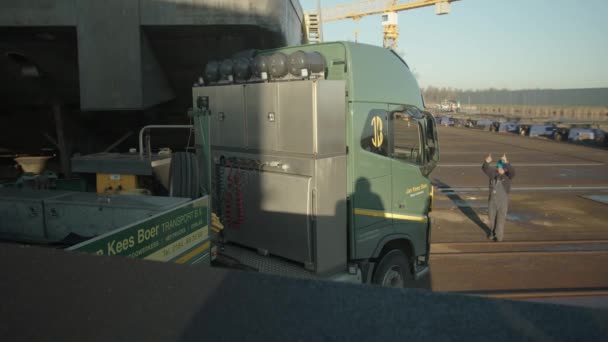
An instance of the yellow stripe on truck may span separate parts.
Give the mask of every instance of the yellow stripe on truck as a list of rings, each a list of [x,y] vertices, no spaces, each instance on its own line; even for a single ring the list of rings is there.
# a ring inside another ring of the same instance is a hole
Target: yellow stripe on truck
[[[208,227],[205,226],[179,239],[174,241],[168,245],[145,257],[146,260],[161,261],[167,262],[179,256],[198,245],[203,241],[208,238]]]
[[[434,206],[434,186],[431,186],[430,197],[429,212],[433,210]]]
[[[175,262],[179,264],[183,264],[187,262],[196,256],[209,249],[210,245],[210,244],[209,240],[207,242],[189,252],[178,259]]]
[[[412,221],[421,222],[425,222],[429,219],[425,216],[421,216],[409,215],[398,214],[380,211],[365,209],[355,208],[353,212],[357,215],[360,215],[377,217],[390,218],[394,219]]]

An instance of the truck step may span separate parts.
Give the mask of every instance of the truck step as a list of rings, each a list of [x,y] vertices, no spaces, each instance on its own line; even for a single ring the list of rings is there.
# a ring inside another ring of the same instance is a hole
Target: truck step
[[[266,256],[261,255],[254,250],[232,244],[225,244],[219,254],[221,260],[223,255],[226,261],[236,267],[228,266],[232,268],[255,270],[262,273],[305,279],[317,279],[318,275],[304,269],[304,265],[292,262],[282,258],[270,255]],[[222,264],[227,263],[223,261]]]

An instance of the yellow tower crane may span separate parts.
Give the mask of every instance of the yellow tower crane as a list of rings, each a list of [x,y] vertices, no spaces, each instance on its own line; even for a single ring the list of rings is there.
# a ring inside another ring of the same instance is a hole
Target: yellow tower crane
[[[437,15],[449,14],[450,10],[450,3],[459,0],[420,0],[410,1],[388,0],[362,0],[360,1],[321,8],[319,11],[306,14],[306,19],[307,35],[310,41],[320,41],[318,37],[322,37],[321,30],[321,23],[349,19],[358,20],[365,16],[378,14],[382,14],[382,23],[384,31],[383,44],[385,48],[397,49],[397,40],[399,36],[398,27],[398,12],[430,6],[435,6]]]

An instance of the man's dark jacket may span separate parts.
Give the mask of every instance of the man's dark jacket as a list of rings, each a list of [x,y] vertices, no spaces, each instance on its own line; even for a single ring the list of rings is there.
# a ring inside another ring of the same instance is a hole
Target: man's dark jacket
[[[513,177],[514,179],[515,173],[515,169],[508,163],[503,163],[503,168],[505,172],[503,176],[499,175],[498,170],[485,161],[482,166],[483,172],[488,176],[490,180],[489,186],[490,194],[493,190],[494,184],[493,180],[497,179],[498,177],[502,177],[502,182],[506,192],[509,193],[511,188],[511,181]]]

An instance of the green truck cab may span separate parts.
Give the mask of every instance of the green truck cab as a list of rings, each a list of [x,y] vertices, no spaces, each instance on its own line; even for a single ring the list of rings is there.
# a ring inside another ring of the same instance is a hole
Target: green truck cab
[[[219,260],[223,255],[263,272],[342,279],[400,287],[405,286],[428,271],[432,188],[428,176],[438,162],[439,149],[435,121],[431,114],[425,111],[420,89],[407,64],[394,51],[362,44],[338,42],[292,47],[262,52],[246,57],[208,63],[202,82],[193,88],[193,105],[196,111],[208,112],[210,121],[212,204],[225,226],[218,248]]]

